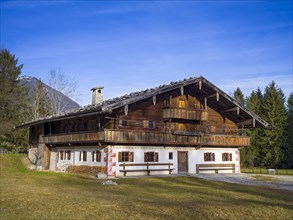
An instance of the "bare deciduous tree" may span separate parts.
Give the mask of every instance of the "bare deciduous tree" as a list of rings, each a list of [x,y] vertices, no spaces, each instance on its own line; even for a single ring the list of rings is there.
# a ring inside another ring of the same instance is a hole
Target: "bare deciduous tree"
[[[44,85],[41,80],[38,80],[38,81],[33,89],[32,103],[31,108],[32,119],[34,120],[38,119],[42,117],[48,116],[51,112],[51,107],[50,102],[48,96],[48,91],[47,89]]]
[[[59,70],[53,69],[51,69],[48,74],[48,85],[54,90],[49,90],[48,92],[48,96],[50,100],[52,114],[54,115],[58,115],[66,111],[70,102],[70,101],[67,97],[72,98],[70,99],[76,100],[78,95],[76,91],[77,87],[77,83],[73,78],[67,77],[66,77],[64,73]]]

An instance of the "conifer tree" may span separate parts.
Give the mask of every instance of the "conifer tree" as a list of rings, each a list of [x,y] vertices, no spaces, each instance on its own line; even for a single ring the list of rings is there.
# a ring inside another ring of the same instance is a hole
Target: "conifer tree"
[[[282,164],[284,168],[293,168],[293,94],[292,92],[289,96],[287,103],[287,126],[285,132],[285,138],[286,138],[284,150],[284,159],[283,164]]]
[[[26,136],[24,136],[28,133],[24,130],[18,130],[16,131],[13,129],[15,125],[19,124],[25,121],[25,117],[27,117],[26,110],[27,98],[27,90],[24,86],[19,84],[19,78],[23,65],[18,65],[18,59],[13,55],[6,49],[1,49],[0,52],[0,124],[1,122],[0,131],[0,148],[4,148],[10,150],[17,150],[15,148],[26,147]]]
[[[241,163],[245,166],[260,166],[260,155],[262,144],[262,139],[263,129],[261,128],[252,128],[247,131],[247,133],[250,137],[251,138],[251,142],[250,146],[241,150]],[[263,96],[261,91],[259,88],[255,91],[252,91],[252,92],[249,97],[246,98],[246,105],[248,109],[256,114],[261,117],[262,117],[263,110],[262,106],[263,100]]]
[[[282,150],[284,147],[285,138],[284,137],[284,132],[286,127],[287,119],[286,111],[285,106],[285,99],[284,94],[281,89],[277,88],[277,86],[273,80],[265,89],[263,101],[263,108],[264,112],[263,116],[266,121],[270,124],[270,129],[264,129],[264,135],[262,147],[261,152],[262,150],[262,163],[266,166],[270,167],[274,167],[279,166],[283,157]]]
[[[236,100],[237,101],[242,105],[244,106],[245,102],[244,104],[245,99],[244,101],[244,96],[240,88],[238,86],[237,89],[234,91],[233,96]]]

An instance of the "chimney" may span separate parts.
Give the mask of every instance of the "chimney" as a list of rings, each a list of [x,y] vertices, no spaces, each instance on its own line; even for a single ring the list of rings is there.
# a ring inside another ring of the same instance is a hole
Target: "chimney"
[[[92,96],[92,105],[96,106],[97,105],[102,103],[103,101],[103,91],[104,87],[94,87],[96,88],[92,88],[91,91],[93,91]]]

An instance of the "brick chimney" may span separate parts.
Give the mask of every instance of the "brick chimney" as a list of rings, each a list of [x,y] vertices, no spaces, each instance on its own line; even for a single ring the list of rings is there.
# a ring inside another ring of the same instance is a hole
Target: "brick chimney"
[[[94,87],[96,88],[92,88],[91,91],[93,91],[92,96],[92,105],[96,106],[97,105],[102,103],[103,101],[103,91],[104,87]]]

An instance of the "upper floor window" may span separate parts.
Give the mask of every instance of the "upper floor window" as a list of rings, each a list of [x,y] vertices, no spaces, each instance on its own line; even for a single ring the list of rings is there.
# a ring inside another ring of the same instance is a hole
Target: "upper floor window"
[[[232,161],[232,153],[222,153],[222,161]]]
[[[211,152],[207,153],[204,153],[204,161],[215,161],[215,153],[209,153]]]
[[[143,120],[143,127],[145,128],[154,129],[155,127],[155,122],[153,121]]]
[[[179,99],[179,108],[186,108],[186,101],[181,99]]]
[[[119,152],[118,155],[118,162],[133,162],[134,160],[134,154],[133,152],[125,151],[121,151],[123,152]]]
[[[128,126],[128,121],[126,120],[121,120],[121,126],[124,127]]]
[[[144,155],[144,162],[158,162],[158,152],[145,152]]]

